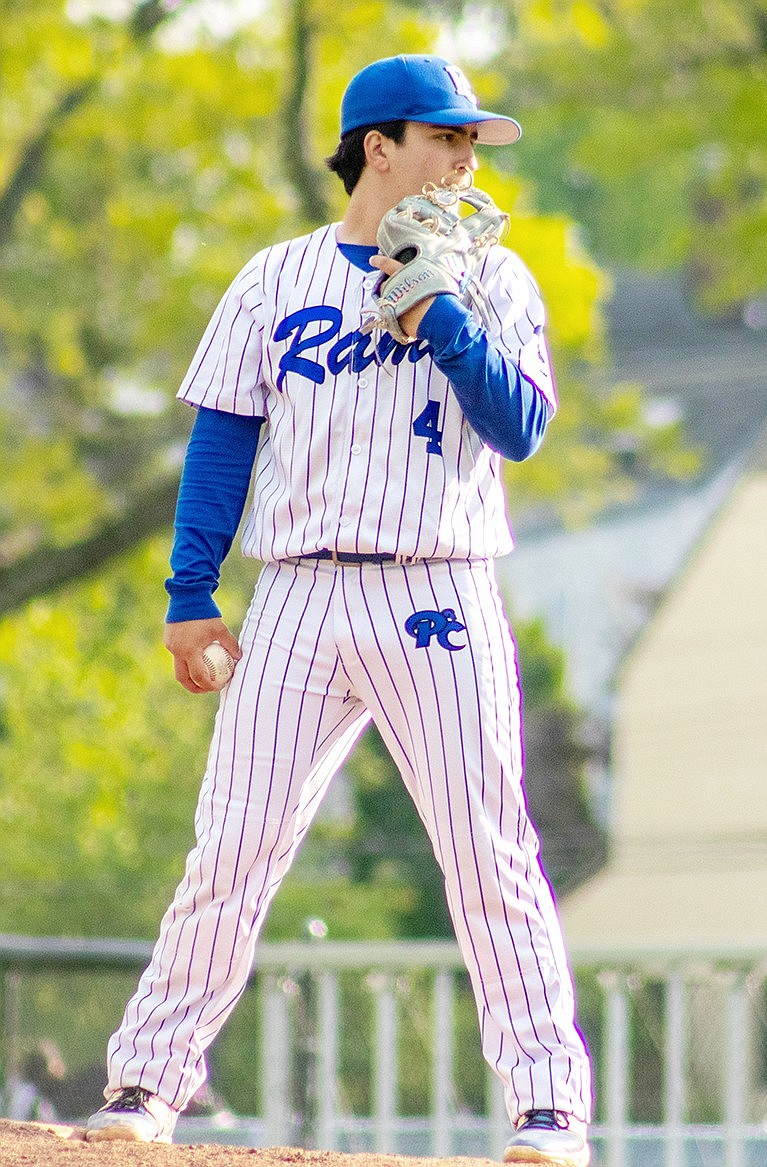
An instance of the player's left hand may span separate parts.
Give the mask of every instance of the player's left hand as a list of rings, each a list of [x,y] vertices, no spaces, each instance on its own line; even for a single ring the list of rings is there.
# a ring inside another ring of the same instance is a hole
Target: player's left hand
[[[370,261],[384,276],[372,293],[378,313],[363,324],[362,334],[378,329],[387,330],[395,340],[406,345],[415,339],[415,329],[436,295],[445,293],[455,295],[478,309],[483,323],[489,322],[487,298],[475,274],[488,249],[499,241],[508,226],[509,216],[498,209],[486,193],[472,188],[471,174],[464,174],[452,185],[425,184],[421,194],[406,197],[384,215],[377,231],[377,242],[381,253]],[[471,207],[474,213],[462,215],[463,205]]]

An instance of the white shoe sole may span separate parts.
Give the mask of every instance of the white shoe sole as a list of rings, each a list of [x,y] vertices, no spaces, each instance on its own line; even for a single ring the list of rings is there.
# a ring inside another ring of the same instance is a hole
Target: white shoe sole
[[[504,1163],[512,1167],[519,1165],[539,1167],[588,1167],[590,1160],[590,1152],[587,1147],[583,1152],[561,1156],[553,1155],[532,1147],[511,1148],[504,1156]]]
[[[102,1127],[86,1128],[85,1137],[87,1142],[106,1141],[125,1141],[145,1144],[154,1143],[172,1144],[172,1135],[159,1135],[147,1137],[137,1130],[135,1126],[129,1123],[113,1122]]]

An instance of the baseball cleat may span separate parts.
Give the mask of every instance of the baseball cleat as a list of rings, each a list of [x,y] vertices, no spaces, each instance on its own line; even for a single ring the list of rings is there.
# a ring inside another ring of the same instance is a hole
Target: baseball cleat
[[[516,1131],[504,1153],[505,1164],[536,1165],[540,1167],[587,1167],[590,1160],[590,1152],[582,1125],[571,1121],[566,1114],[552,1110],[535,1109],[523,1115],[516,1127]]]
[[[87,1141],[110,1140],[121,1140],[148,1143],[152,1142],[171,1143],[178,1114],[157,1096],[141,1087],[131,1087],[123,1089],[87,1120],[85,1136]]]

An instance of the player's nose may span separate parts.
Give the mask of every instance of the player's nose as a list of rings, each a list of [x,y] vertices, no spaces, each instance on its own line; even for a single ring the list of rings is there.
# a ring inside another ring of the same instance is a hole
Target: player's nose
[[[467,185],[471,185],[472,177],[475,171],[478,169],[479,163],[472,149],[469,156],[462,159],[456,163],[455,170],[456,174],[464,174],[468,175]]]
[[[459,167],[473,173],[479,168],[479,162],[474,149],[473,144],[470,143],[466,153],[459,164]]]

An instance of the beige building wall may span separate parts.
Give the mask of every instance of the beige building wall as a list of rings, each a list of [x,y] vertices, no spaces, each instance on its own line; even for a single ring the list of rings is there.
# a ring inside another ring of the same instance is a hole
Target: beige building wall
[[[767,944],[767,471],[759,466],[741,480],[627,660],[619,682],[614,742],[613,854],[606,869],[562,903],[562,918],[568,942],[573,948],[734,949]]]

